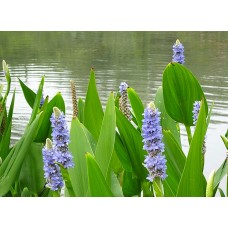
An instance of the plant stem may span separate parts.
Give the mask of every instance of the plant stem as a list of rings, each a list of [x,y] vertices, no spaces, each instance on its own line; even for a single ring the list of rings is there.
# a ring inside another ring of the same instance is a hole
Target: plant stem
[[[187,132],[189,145],[191,144],[192,136],[190,126],[186,126],[185,124],[186,132]]]

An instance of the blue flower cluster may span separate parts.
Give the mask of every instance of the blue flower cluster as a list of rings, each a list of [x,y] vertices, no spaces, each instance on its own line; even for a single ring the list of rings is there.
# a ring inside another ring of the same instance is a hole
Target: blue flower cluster
[[[160,178],[163,180],[167,177],[166,170],[167,169],[166,164],[166,159],[164,155],[162,155],[162,152],[164,152],[164,145],[162,141],[162,129],[160,125],[160,113],[153,103],[150,103],[146,109],[144,111],[144,116],[142,128],[142,132],[143,142],[144,144],[143,149],[147,151],[148,153],[149,154],[145,156],[144,164],[143,164],[147,169],[149,173],[149,174],[147,178],[151,183],[155,178]]]
[[[46,186],[50,188],[55,191],[61,189],[63,186],[63,180],[58,163],[62,165],[65,168],[69,168],[74,166],[73,159],[71,154],[68,149],[69,137],[69,133],[66,122],[64,113],[59,110],[58,108],[54,107],[52,115],[50,119],[52,128],[53,145],[50,139],[46,139],[46,145],[43,149],[44,173],[44,177],[46,178],[47,184]]]
[[[192,110],[193,116],[193,123],[195,126],[197,122],[200,109],[200,101],[195,101],[193,105],[193,112]],[[202,150],[202,154],[205,154],[206,152],[206,135],[203,142]]]
[[[185,60],[184,51],[184,47],[177,38],[175,45],[174,43],[173,48],[173,57],[172,61],[175,62],[182,64],[184,64],[184,58]]]
[[[52,128],[52,133],[53,143],[56,150],[57,160],[57,162],[63,165],[65,169],[66,168],[69,168],[74,166],[73,159],[72,161],[73,158],[71,154],[68,149],[69,137],[69,133],[64,113],[57,108],[55,106],[53,109],[54,111],[50,119]]]
[[[58,166],[56,162],[57,158],[55,149],[54,149],[51,141],[48,137],[46,140],[46,145],[42,150],[44,166],[44,176],[46,179],[46,183],[47,181],[46,187],[52,188],[50,189],[54,191],[55,191],[62,188],[64,184],[63,183],[63,179],[60,171],[60,167]]]

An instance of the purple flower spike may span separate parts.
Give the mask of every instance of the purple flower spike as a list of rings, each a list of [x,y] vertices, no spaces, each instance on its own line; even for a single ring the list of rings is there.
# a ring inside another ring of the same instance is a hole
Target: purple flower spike
[[[167,177],[166,170],[167,169],[166,164],[166,160],[164,155],[162,155],[162,152],[164,152],[164,144],[162,141],[162,129],[160,125],[160,113],[157,108],[156,110],[154,103],[153,105],[152,101],[144,111],[144,116],[142,128],[142,132],[143,142],[144,144],[143,149],[147,151],[149,153],[145,157],[144,163],[144,167],[148,170],[149,174],[147,178],[151,183],[157,177],[162,179],[163,180]]]
[[[193,112],[192,110],[193,114],[193,123],[195,126],[197,122],[200,109],[200,101],[195,101],[193,105]],[[203,142],[202,150],[202,154],[205,154],[206,152],[206,135]]]
[[[182,64],[184,64],[184,58],[185,60],[184,53],[184,47],[177,38],[175,45],[174,43],[173,48],[173,57],[172,61],[175,62]]]
[[[57,162],[61,164],[66,168],[74,167],[73,158],[73,157],[69,151],[68,149],[69,137],[69,133],[66,122],[64,113],[57,108],[55,106],[53,109],[53,113],[50,119],[51,120],[52,132],[53,143],[56,151],[57,161]]]
[[[60,171],[60,167],[56,164],[57,158],[55,149],[53,147],[52,142],[48,137],[46,140],[46,145],[42,150],[44,166],[44,176],[47,182],[46,186],[50,188],[50,189],[54,191],[59,190],[63,187],[63,179]]]

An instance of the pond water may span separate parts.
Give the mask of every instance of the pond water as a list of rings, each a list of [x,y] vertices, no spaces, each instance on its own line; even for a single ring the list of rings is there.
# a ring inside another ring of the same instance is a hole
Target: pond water
[[[172,45],[178,39],[182,42],[185,48],[185,65],[196,75],[202,86],[209,104],[215,102],[207,135],[207,151],[205,157],[205,171],[206,178],[212,170],[218,168],[226,156],[226,150],[219,135],[225,135],[228,125],[228,32],[0,32],[0,60],[5,59],[9,66],[12,78],[11,92],[16,87],[16,98],[13,127],[13,143],[19,138],[28,121],[31,110],[24,98],[17,78],[19,78],[36,92],[42,75],[45,75],[44,96],[48,95],[52,97],[60,90],[66,103],[66,112],[69,122],[72,114],[70,86],[69,81],[75,79],[78,97],[85,98],[91,66],[95,68],[97,84],[102,104],[106,103],[109,93],[117,90],[122,81],[126,82],[138,92],[145,105],[154,99],[157,88],[161,85],[163,71],[172,58]],[[188,150],[186,133],[181,126],[182,140],[184,147],[184,152]],[[5,80],[1,73],[1,83],[5,84]],[[8,105],[12,96],[12,92],[8,100]]]

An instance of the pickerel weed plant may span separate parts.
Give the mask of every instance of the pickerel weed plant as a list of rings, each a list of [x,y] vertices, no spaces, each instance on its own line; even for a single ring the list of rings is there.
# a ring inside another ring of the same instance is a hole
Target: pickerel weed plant
[[[91,69],[89,81],[85,99],[77,99],[75,82],[71,81],[73,111],[69,131],[66,120],[64,99],[59,91],[50,101],[48,96],[42,100],[44,81],[44,75],[36,93],[26,85],[18,79],[26,101],[33,111],[22,136],[14,145],[10,145],[12,120],[14,105],[15,93],[14,91],[9,109],[5,106],[10,89],[11,80],[8,65],[3,60],[3,69],[7,84],[5,95],[0,88],[0,122],[1,126],[0,143],[0,196],[34,196],[42,197],[46,196],[97,197],[129,197],[133,196],[154,197],[199,197],[228,196],[228,190],[220,189],[220,182],[224,177],[228,178],[228,161],[226,152],[228,148],[228,133],[220,137],[225,144],[224,153],[224,162],[206,178],[204,172],[205,137],[210,120],[212,106],[208,109],[207,100],[196,76],[184,65],[184,47],[178,39],[173,46],[173,58],[163,71],[162,84],[157,90],[154,101],[150,102],[148,106],[144,107],[143,103],[136,91],[124,82],[120,84],[117,93],[110,92],[105,108],[101,104],[96,84],[94,69]],[[187,153],[182,150],[180,127],[181,123],[185,127],[189,145]]]

